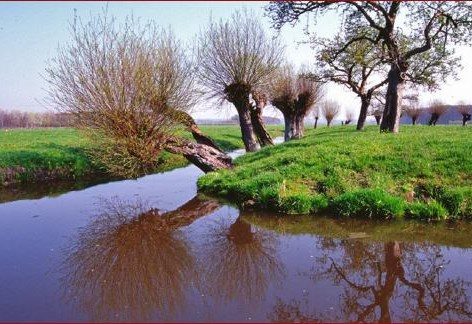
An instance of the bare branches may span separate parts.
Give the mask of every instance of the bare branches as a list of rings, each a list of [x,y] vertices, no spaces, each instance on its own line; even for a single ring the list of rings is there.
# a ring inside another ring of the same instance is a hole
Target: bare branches
[[[303,137],[304,128],[303,123],[305,117],[311,110],[321,99],[324,95],[324,90],[322,83],[315,81],[313,77],[309,77],[309,73],[302,71],[297,75],[291,66],[285,66],[279,70],[272,83],[271,90],[271,104],[281,111],[284,116],[285,124],[285,140]]]
[[[199,65],[199,78],[201,83],[208,92],[206,96],[221,99],[229,99],[227,88],[235,84],[248,86],[250,91],[256,88],[263,88],[268,82],[282,60],[283,47],[277,39],[272,39],[266,35],[258,19],[250,12],[245,11],[234,13],[229,21],[225,22],[221,20],[217,22],[211,21],[199,38],[199,45],[197,54]]]
[[[59,48],[57,57],[50,62],[45,78],[50,85],[49,100],[58,110],[75,116],[79,127],[85,128],[100,129],[99,136],[95,137],[101,149],[94,152],[97,159],[106,165],[110,172],[121,175],[134,176],[151,171],[156,166],[158,155],[163,149],[167,140],[173,133],[180,117],[176,110],[188,111],[195,101],[194,82],[194,67],[187,57],[183,48],[171,31],[162,29],[153,24],[141,25],[136,19],[128,18],[124,24],[120,25],[106,15],[93,18],[86,24],[77,18],[71,27],[72,41]]]
[[[338,102],[331,100],[325,100],[321,105],[321,112],[325,119],[326,119],[328,128],[330,126],[333,119],[340,113],[341,109],[341,107]]]
[[[430,126],[435,126],[437,122],[441,115],[443,115],[448,109],[441,100],[433,100],[430,104],[428,110],[431,113],[431,117],[429,123]]]

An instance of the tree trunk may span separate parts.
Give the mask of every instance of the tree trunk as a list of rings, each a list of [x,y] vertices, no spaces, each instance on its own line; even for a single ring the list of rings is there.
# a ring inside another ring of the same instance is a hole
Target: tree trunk
[[[462,126],[466,126],[468,121],[472,120],[471,119],[471,114],[466,113],[464,114],[463,115]]]
[[[256,107],[250,110],[251,117],[251,121],[254,129],[255,134],[260,145],[262,147],[269,145],[273,145],[273,141],[270,135],[265,126],[265,124],[262,117],[262,109],[256,105]]]
[[[255,152],[257,149],[257,145],[254,134],[254,129],[251,120],[251,113],[249,108],[237,108],[238,112],[241,131],[242,136],[242,140],[245,146],[246,152]]]
[[[318,128],[317,127],[317,125],[319,117],[315,117],[314,129]]]
[[[414,116],[412,118],[412,125],[416,125],[417,118],[418,117]]]
[[[386,103],[380,127],[380,132],[389,132],[398,133],[399,131],[400,118],[402,109],[402,99],[404,87],[404,79],[402,76],[402,72],[396,64],[392,64],[391,69],[388,74],[388,84],[386,98]]]
[[[207,145],[198,143],[193,143],[184,139],[179,139],[175,138],[167,141],[165,149],[171,153],[176,154],[182,154],[187,160],[201,169],[205,173],[222,169],[228,169],[233,167],[232,160],[229,156],[219,150]]]
[[[380,126],[381,117],[383,116],[379,115],[375,115],[374,117],[376,121],[377,126]]]
[[[327,127],[330,127],[331,121],[332,120],[327,120]]]
[[[292,122],[292,126],[293,131],[291,139],[299,139],[303,137],[304,125],[303,126],[304,117],[299,114],[294,113],[296,114],[291,118]]]
[[[370,97],[366,95],[365,96],[361,96],[361,107],[356,128],[356,130],[363,130],[365,125],[365,121],[367,117],[368,109],[370,105],[371,97]]]
[[[251,120],[251,112],[250,114],[251,106],[249,100],[249,96],[251,92],[251,89],[248,85],[235,83],[237,84],[232,84],[226,87],[224,91],[227,96],[227,100],[232,103],[235,107],[238,113],[240,125],[242,136],[242,140],[245,146],[246,152],[253,152],[257,150],[257,145],[254,134],[254,129]]]
[[[295,138],[299,139],[304,137],[304,123],[305,115],[304,113],[302,114],[297,114],[296,119],[296,131]]]
[[[435,113],[432,113],[431,117],[429,121],[429,125],[431,126],[435,126],[439,118],[439,115]]]
[[[380,308],[380,315],[379,322],[390,323],[391,321],[390,307],[389,306],[390,300],[393,294],[398,276],[404,272],[401,262],[401,250],[399,242],[395,241],[396,242],[389,242],[384,244],[385,258],[385,265],[386,271],[385,278],[385,282],[379,293],[377,295],[378,301],[377,301]]]
[[[284,140],[285,142],[290,140],[291,139],[293,135],[293,131],[292,126],[293,128],[293,122],[291,116],[287,113],[283,113],[284,119],[285,128],[284,131]]]

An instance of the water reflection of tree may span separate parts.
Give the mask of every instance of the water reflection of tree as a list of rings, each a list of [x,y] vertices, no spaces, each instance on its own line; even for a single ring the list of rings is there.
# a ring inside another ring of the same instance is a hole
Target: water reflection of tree
[[[80,230],[77,239],[69,249],[64,265],[65,276],[63,277],[66,299],[77,304],[93,321],[116,320],[147,320],[159,317],[164,319],[172,317],[179,310],[185,307],[186,290],[192,287],[198,274],[195,260],[181,234],[176,230],[191,223],[196,219],[214,211],[220,206],[215,200],[201,200],[196,197],[176,210],[159,215],[158,210],[145,208],[144,204],[130,204],[115,200],[106,202],[101,213],[96,216],[90,224]]]
[[[324,267],[313,269],[312,280],[327,278],[342,288],[340,309],[336,313],[342,320],[391,322],[392,318],[391,304],[395,304],[398,320],[404,321],[461,320],[471,320],[472,311],[467,290],[472,284],[460,278],[444,278],[444,270],[448,264],[443,255],[439,246],[430,244],[406,244],[395,241],[381,244],[356,240],[337,240],[323,237],[319,242],[319,247],[325,251],[325,255],[318,260]],[[307,305],[295,300],[284,302],[279,300],[269,318],[275,321],[300,321],[333,320],[333,314],[327,319],[323,314],[309,311]]]
[[[284,276],[284,268],[277,256],[277,246],[278,242],[275,233],[257,228],[238,217],[231,225],[226,219],[215,223],[209,235],[203,250],[206,288],[209,293],[223,302],[228,302],[236,300],[245,302],[254,305],[261,301],[265,294],[270,283],[278,283]]]

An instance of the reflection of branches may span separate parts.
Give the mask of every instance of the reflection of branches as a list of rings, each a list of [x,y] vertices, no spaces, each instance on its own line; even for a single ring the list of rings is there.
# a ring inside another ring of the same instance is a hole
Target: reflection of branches
[[[239,218],[232,224],[218,223],[211,234],[206,245],[206,257],[205,264],[207,268],[206,275],[206,281],[209,285],[208,289],[210,293],[224,301],[228,302],[235,299],[244,300],[251,303],[261,300],[270,282],[279,280],[283,277],[284,269],[276,255],[276,246],[277,242],[275,236],[270,232],[259,229],[253,229],[250,224]]]
[[[413,288],[405,293],[405,299],[417,300],[417,306],[413,303],[406,303],[404,307],[408,309],[414,316],[413,321],[421,321],[432,320],[440,318],[444,315],[446,320],[452,321],[455,315],[468,320],[472,319],[472,312],[466,292],[466,288],[471,286],[471,283],[459,278],[451,279],[442,279],[441,277],[448,263],[444,259],[439,247],[434,245],[429,246],[424,246],[423,249],[429,252],[425,254],[426,260],[419,261],[417,257],[409,263],[411,276],[421,284],[416,284],[409,281],[404,277],[400,278],[401,282]]]
[[[177,210],[159,215],[158,210],[145,208],[144,204],[130,204],[114,200],[106,202],[102,211],[90,224],[80,230],[77,238],[71,246],[64,264],[64,273],[63,282],[67,299],[78,304],[94,321],[113,320],[148,320],[155,317],[158,311],[160,317],[172,316],[185,305],[185,292],[196,279],[195,262],[186,243],[175,230],[192,222],[197,218],[207,214],[219,208],[219,204],[213,200],[203,201],[195,197]]]
[[[348,275],[353,269],[349,267],[349,263],[337,264],[332,258],[330,268],[326,273],[334,274],[334,280],[347,283],[343,295],[343,308],[349,314],[356,315],[356,321],[374,321],[391,322],[390,301],[394,295],[397,280],[404,285],[405,292],[397,297],[401,297],[405,304],[404,311],[409,311],[403,315],[403,321],[420,321],[442,319],[441,315],[446,314],[449,320],[459,317],[468,319],[472,316],[465,289],[470,283],[460,279],[451,279],[441,280],[440,273],[443,272],[445,263],[439,251],[433,249],[432,251],[424,250],[428,259],[419,261],[416,255],[410,257],[409,262],[414,264],[416,269],[414,281],[407,279],[401,257],[401,245],[397,242],[384,243],[384,261],[382,265],[379,261],[371,263],[372,259],[363,259],[367,264],[371,264],[376,271],[376,276],[367,276],[375,279],[368,284],[351,279]],[[375,311],[378,307],[380,311],[379,319]],[[362,273],[355,277],[365,279]],[[364,304],[365,300],[370,302]],[[370,267],[366,265],[366,269]]]

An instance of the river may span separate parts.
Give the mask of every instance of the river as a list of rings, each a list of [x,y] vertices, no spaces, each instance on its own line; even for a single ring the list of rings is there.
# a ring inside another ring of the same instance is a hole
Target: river
[[[269,215],[250,211],[242,212],[231,206],[197,194],[196,180],[202,173],[194,165],[164,173],[146,176],[138,179],[103,183],[57,195],[15,200],[0,204],[0,321],[46,321],[51,322],[76,321],[197,321],[201,322],[302,321],[472,321],[472,241],[470,224],[448,225],[409,223],[378,223],[321,217]]]

